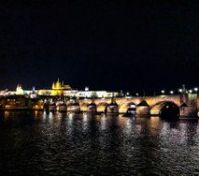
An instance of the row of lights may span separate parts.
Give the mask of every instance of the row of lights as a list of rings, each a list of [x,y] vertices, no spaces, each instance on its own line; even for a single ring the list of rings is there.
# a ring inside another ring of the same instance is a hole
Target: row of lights
[[[195,88],[187,90],[186,91],[186,92],[191,94],[194,93],[198,93],[199,89],[198,87],[195,87]],[[184,90],[182,88],[178,89],[177,93],[178,92],[179,93],[183,93]],[[172,95],[176,92],[174,90],[170,90],[169,93],[171,95]],[[166,91],[165,90],[161,90],[161,94],[166,94]],[[126,96],[130,96],[130,93],[128,92],[127,91]],[[140,94],[138,92],[134,95],[139,96]]]
[[[195,88],[187,90],[185,90],[189,93],[198,93],[198,89],[199,90],[196,86]],[[179,94],[180,93],[183,93],[183,89],[179,88],[181,89],[178,89]],[[165,90],[161,90],[161,94],[165,94],[167,92]],[[171,90],[168,92],[172,95],[175,93],[173,92],[175,91]]]

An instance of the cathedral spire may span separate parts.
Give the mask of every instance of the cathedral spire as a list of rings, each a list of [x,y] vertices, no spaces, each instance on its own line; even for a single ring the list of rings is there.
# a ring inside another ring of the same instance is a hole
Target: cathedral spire
[[[55,83],[53,81],[52,85],[52,89],[55,89]]]

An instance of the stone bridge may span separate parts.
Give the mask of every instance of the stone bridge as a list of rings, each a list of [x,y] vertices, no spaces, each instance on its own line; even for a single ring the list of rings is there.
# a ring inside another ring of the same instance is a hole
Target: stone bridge
[[[130,105],[134,104],[136,106],[140,104],[141,102],[145,100],[148,105],[150,110],[150,114],[154,115],[158,115],[159,114],[162,107],[168,103],[175,105],[179,108],[182,103],[182,97],[178,95],[173,95],[165,96],[161,95],[163,96],[159,96],[143,97],[145,98],[141,97],[123,98],[115,98],[114,101],[118,104],[119,112],[120,113],[126,113]],[[88,104],[92,102],[96,104],[97,106],[97,111],[100,112],[104,112],[106,107],[112,100],[110,99],[97,99],[93,100],[85,99],[79,101],[80,105],[82,111],[86,111],[87,109]]]
[[[116,103],[117,107],[119,113],[127,113],[130,108],[135,107],[136,114],[159,115],[165,110],[169,111],[169,108],[173,108],[178,109],[179,113],[178,114],[185,116],[189,116],[193,114],[196,115],[198,111],[199,99],[197,96],[190,98],[187,94],[186,96],[181,94],[182,95],[164,95],[156,96],[136,97],[126,97],[118,98],[118,97],[113,99],[109,98],[87,99],[78,99],[75,106],[79,105],[80,111],[88,111],[89,104],[94,103],[96,107],[97,112],[106,112],[107,107],[114,101]],[[60,100],[60,97],[49,97],[51,96],[43,97],[39,97],[35,99],[30,98],[22,96],[13,96],[11,97],[5,97],[0,99],[0,109],[8,110],[25,109],[40,110],[44,110],[44,105],[45,100],[51,100],[55,103]],[[68,101],[66,97],[61,98],[67,103]]]

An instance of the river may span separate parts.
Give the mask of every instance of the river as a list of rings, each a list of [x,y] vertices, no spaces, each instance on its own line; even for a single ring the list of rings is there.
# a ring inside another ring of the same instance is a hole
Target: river
[[[142,118],[129,118],[118,116],[93,115],[83,114],[79,115],[59,113],[27,112],[5,112],[0,114],[0,174],[5,176],[10,175],[16,176],[21,175],[55,175],[59,176],[64,175],[117,175],[166,175],[174,176],[181,175],[199,175],[199,125],[197,121],[191,121],[181,120],[173,122],[165,121],[158,117]]]

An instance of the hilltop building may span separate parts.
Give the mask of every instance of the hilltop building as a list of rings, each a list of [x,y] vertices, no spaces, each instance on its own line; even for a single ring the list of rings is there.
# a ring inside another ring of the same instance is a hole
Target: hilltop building
[[[24,94],[24,90],[23,90],[21,85],[18,84],[16,90],[16,95],[23,95]]]
[[[64,95],[64,91],[71,91],[72,89],[70,85],[66,84],[63,83],[65,82],[60,82],[58,78],[57,82],[54,83],[53,81],[52,86],[51,95],[53,96],[57,96]]]
[[[72,88],[69,84],[65,84],[58,79],[57,81],[52,83],[51,89],[40,89],[36,90],[34,86],[32,90],[24,90],[21,85],[17,85],[17,87],[15,91],[3,90],[5,91],[0,91],[0,96],[15,95],[24,95],[29,96],[32,98],[39,96],[63,96],[67,97],[86,98],[110,98],[114,96],[115,97],[119,96],[120,93],[118,92],[111,92],[103,90],[98,91],[92,90],[91,90],[87,87],[86,86],[85,90],[80,90],[72,89]]]

